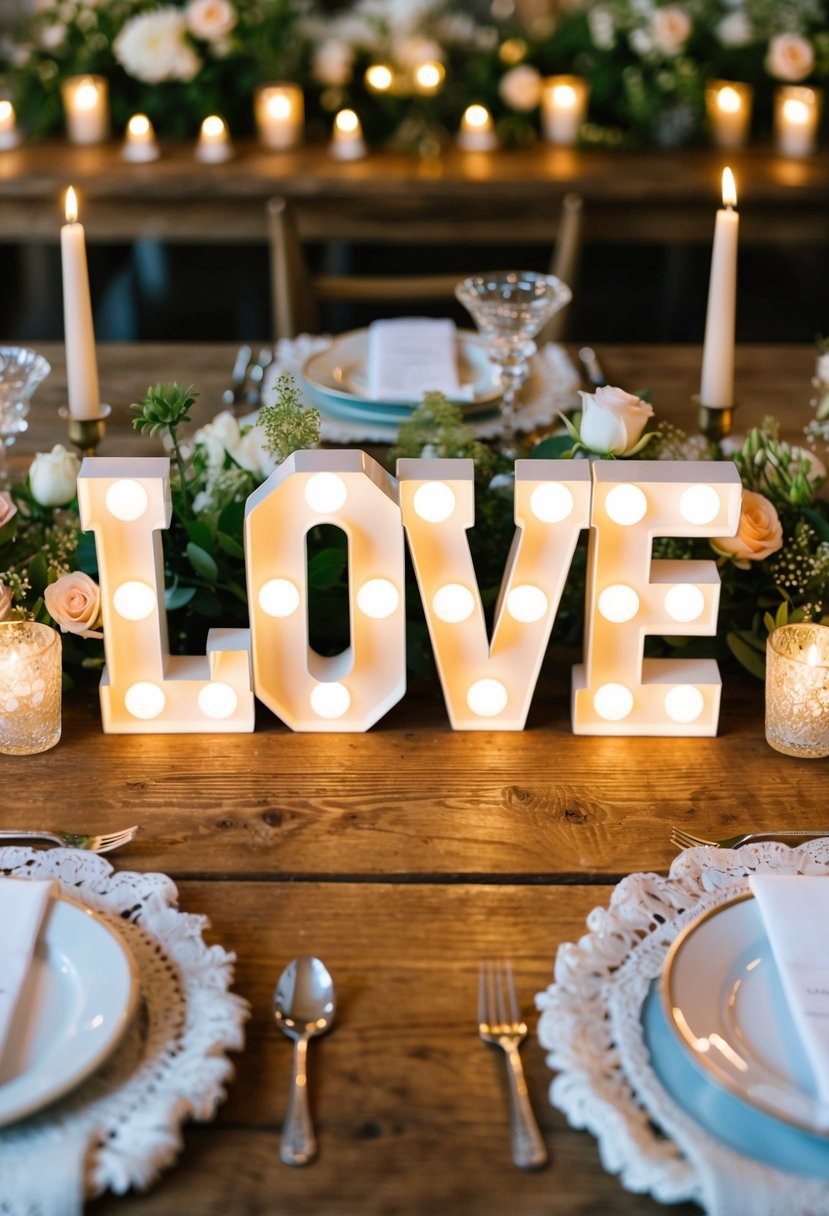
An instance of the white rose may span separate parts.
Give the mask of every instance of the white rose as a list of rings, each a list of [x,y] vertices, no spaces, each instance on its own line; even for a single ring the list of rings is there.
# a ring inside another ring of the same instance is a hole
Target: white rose
[[[813,69],[815,61],[814,49],[809,41],[797,34],[783,33],[774,36],[770,41],[765,61],[765,66],[770,75],[781,80],[794,82],[799,81],[809,76]]]
[[[652,38],[649,32],[643,29],[635,29],[630,34],[628,39],[631,49],[642,58],[653,50],[653,43]]]
[[[195,37],[211,42],[219,41],[227,36],[237,23],[237,15],[229,0],[191,0],[184,11],[187,27]]]
[[[276,462],[266,451],[262,444],[259,431],[253,426],[242,435],[246,420],[239,421],[228,411],[223,411],[214,418],[212,422],[198,430],[194,436],[194,442],[202,446],[207,456],[208,465],[215,469],[223,467],[227,454],[243,468],[257,476],[266,477],[276,466]]]
[[[591,452],[603,455],[625,456],[638,443],[648,421],[653,415],[653,409],[649,403],[616,387],[604,386],[597,389],[595,394],[580,392],[583,410],[579,433],[582,444]]]
[[[541,92],[541,75],[534,67],[527,65],[520,65],[505,73],[499,84],[499,93],[504,102],[513,109],[519,111],[528,111],[533,109],[539,104]]]
[[[125,23],[115,40],[113,46],[115,57],[129,75],[146,83],[158,83],[169,80],[188,81],[195,76],[202,64],[187,40],[184,14],[176,9],[167,7],[137,15]]]
[[[816,377],[823,385],[829,385],[829,351],[817,356],[816,365]]]
[[[754,30],[751,20],[744,11],[734,11],[725,16],[719,23],[716,28],[717,37],[721,45],[728,47],[740,47],[748,45],[754,37]]]
[[[313,60],[313,74],[320,83],[327,86],[343,86],[350,80],[353,68],[354,52],[345,42],[335,39],[327,39],[315,49]]]
[[[606,9],[590,6],[587,12],[587,20],[592,42],[598,49],[605,50],[613,49],[616,40],[613,16]]]
[[[67,505],[75,497],[77,478],[80,468],[80,461],[74,454],[67,451],[61,444],[54,446],[50,453],[38,453],[31,464],[28,475],[31,492],[36,501],[45,507],[55,507]]]
[[[40,31],[38,40],[41,48],[47,51],[55,51],[62,45],[65,40],[67,32],[66,26],[61,23],[54,23],[46,26]]]
[[[651,33],[654,46],[664,55],[674,56],[680,52],[692,33],[692,24],[690,18],[681,8],[673,6],[659,8],[654,12],[651,23]]]

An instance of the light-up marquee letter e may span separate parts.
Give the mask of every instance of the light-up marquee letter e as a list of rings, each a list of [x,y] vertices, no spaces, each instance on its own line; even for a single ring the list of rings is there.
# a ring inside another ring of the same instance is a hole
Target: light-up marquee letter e
[[[206,656],[170,656],[164,602],[163,560],[160,533],[171,521],[168,458],[88,458],[83,461],[78,479],[78,498],[82,528],[94,531],[98,556],[106,661],[100,694],[104,731],[111,733],[199,732],[203,733],[253,731],[254,705],[250,673],[249,630],[211,629],[208,635]]]

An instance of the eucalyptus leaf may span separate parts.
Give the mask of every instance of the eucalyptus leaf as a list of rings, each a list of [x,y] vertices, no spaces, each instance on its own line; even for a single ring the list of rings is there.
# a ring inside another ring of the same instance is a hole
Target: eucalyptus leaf
[[[209,582],[215,582],[218,577],[218,567],[212,556],[197,544],[190,542],[186,548],[186,554],[194,571]]]
[[[244,547],[230,535],[222,531],[218,531],[216,535],[216,541],[220,548],[227,554],[232,557],[240,559],[244,559]]]
[[[189,586],[176,585],[165,590],[165,605],[168,611],[174,611],[184,607],[191,602],[196,593],[197,588]]]

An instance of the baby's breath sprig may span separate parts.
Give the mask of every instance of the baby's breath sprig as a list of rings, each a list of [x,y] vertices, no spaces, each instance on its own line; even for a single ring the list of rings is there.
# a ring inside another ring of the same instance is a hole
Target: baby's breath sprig
[[[320,438],[320,414],[317,409],[306,407],[293,376],[288,373],[284,373],[275,380],[276,401],[260,408],[257,425],[263,430],[265,447],[274,458],[281,463],[295,451],[316,446]]]

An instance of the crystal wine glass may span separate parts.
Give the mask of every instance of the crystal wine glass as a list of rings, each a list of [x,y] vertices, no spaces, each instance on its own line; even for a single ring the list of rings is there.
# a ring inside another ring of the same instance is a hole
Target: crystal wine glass
[[[470,276],[455,287],[455,294],[470,314],[486,342],[487,354],[497,373],[502,393],[501,406],[502,421],[500,451],[510,459],[517,454],[515,442],[515,401],[518,390],[528,374],[528,362],[537,349],[533,339],[553,315],[571,301],[572,294],[568,286],[554,276],[528,271],[501,271]]]
[[[29,349],[17,347],[0,347],[0,488],[6,488],[10,482],[7,464],[7,448],[13,444],[18,435],[28,428],[27,418],[30,399],[35,390],[52,369],[44,357]]]

